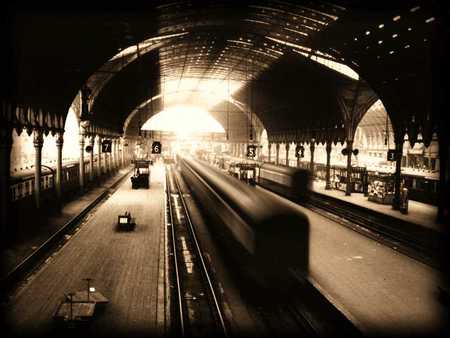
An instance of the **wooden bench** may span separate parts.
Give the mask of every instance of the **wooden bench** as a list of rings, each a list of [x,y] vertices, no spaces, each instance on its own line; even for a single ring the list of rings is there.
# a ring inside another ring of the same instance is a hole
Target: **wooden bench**
[[[84,322],[88,321],[92,319],[95,311],[95,307],[96,303],[92,302],[72,302],[65,300],[60,303],[53,317],[55,320],[65,322]]]

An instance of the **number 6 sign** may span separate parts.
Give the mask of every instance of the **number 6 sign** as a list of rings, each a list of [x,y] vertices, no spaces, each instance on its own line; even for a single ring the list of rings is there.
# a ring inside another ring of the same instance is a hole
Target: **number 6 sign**
[[[162,145],[161,144],[159,141],[155,141],[154,143],[153,141],[152,148],[152,154],[160,154],[161,152]]]

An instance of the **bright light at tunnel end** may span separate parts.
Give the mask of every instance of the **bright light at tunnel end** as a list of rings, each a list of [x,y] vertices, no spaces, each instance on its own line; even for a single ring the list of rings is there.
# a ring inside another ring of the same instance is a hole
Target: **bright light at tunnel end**
[[[151,118],[142,126],[141,130],[153,130],[174,132],[179,137],[184,137],[198,133],[225,133],[225,131],[221,125],[209,113],[209,112],[201,107],[186,105],[177,105],[168,108],[162,111]]]

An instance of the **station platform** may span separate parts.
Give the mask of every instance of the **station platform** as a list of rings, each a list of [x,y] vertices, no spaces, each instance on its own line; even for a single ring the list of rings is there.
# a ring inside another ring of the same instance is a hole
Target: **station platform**
[[[79,230],[32,275],[10,298],[7,322],[10,326],[11,336],[53,336],[56,330],[53,318],[54,313],[66,293],[83,290],[87,287],[84,278],[92,278],[91,285],[109,300],[103,311],[94,318],[84,334],[95,333],[95,336],[131,336],[135,335],[164,336],[166,315],[165,284],[165,246],[164,233],[165,219],[164,166],[152,166],[151,184],[149,189],[131,189],[130,175],[126,177],[117,190],[92,213],[87,216]],[[137,222],[134,231],[125,231],[117,228],[118,216],[126,211],[130,212]]]
[[[360,234],[325,217],[271,192],[267,192],[288,205],[306,214],[310,221],[310,280],[314,286],[367,336],[426,336],[431,332],[436,334],[444,324],[445,309],[438,299],[438,288],[445,284],[439,271],[378,242]]]
[[[404,214],[397,210],[393,210],[391,205],[380,204],[375,202],[370,201],[361,193],[352,193],[351,196],[346,196],[343,191],[333,189],[329,190],[325,190],[325,182],[320,180],[314,180],[312,183],[312,188],[314,192],[321,194],[363,207],[379,213],[403,220],[404,221],[438,231],[442,231],[441,225],[436,222],[438,210],[436,206],[415,201],[409,199],[408,213]]]
[[[2,268],[0,272],[0,277],[2,277],[10,271],[32,253],[55,233],[71,220],[92,204],[97,199],[103,194],[114,186],[130,172],[131,166],[120,170],[113,176],[105,180],[98,186],[93,186],[81,196],[64,204],[61,209],[61,213],[54,213],[47,217],[41,217],[35,218],[35,222],[31,225],[27,225],[27,231],[26,236],[10,243],[3,253]]]

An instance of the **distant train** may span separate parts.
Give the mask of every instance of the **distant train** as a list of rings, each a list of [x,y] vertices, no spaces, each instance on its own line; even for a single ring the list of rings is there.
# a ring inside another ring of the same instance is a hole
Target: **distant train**
[[[10,193],[10,211],[11,223],[16,225],[8,228],[8,237],[14,237],[21,233],[26,233],[30,231],[29,224],[33,224],[36,220],[37,214],[29,211],[35,209],[34,190],[34,174],[32,170],[12,176],[9,189]],[[62,195],[65,200],[69,199],[80,191],[79,178],[79,161],[68,161],[63,163],[61,179],[62,179]],[[42,167],[41,186],[41,204],[43,207],[40,212],[49,212],[55,208],[49,208],[49,205],[55,205],[56,200],[55,187],[55,168],[52,168]],[[89,175],[89,160],[85,161],[85,178],[87,183]]]
[[[212,226],[216,236],[228,255],[243,274],[262,287],[269,287],[280,283],[271,284],[287,276],[289,268],[293,268],[306,276],[308,272],[309,258],[309,219],[299,211],[291,209],[267,192],[247,185],[234,179],[218,169],[199,161],[184,157],[178,157],[177,161],[181,168],[181,172],[194,197],[201,207],[205,215],[211,220],[208,224]],[[303,179],[305,175],[297,176]]]
[[[30,170],[27,172],[11,176],[10,193],[10,200],[14,203],[22,203],[29,199],[31,199],[34,192],[34,172]],[[68,161],[63,163],[62,172],[62,191],[64,196],[78,190],[79,188],[79,161]],[[41,180],[41,192],[42,198],[51,197],[45,195],[54,195],[53,192],[56,167],[50,168],[54,171],[50,171],[48,167],[42,167]],[[89,160],[85,160],[85,175],[87,180],[89,174]]]
[[[419,174],[402,172],[401,177],[405,187],[408,189],[409,199],[428,204],[437,205],[438,201],[439,187],[439,180],[435,177],[430,177]],[[372,170],[368,170],[364,167],[353,167],[352,172],[352,192],[364,193],[367,194],[369,183],[369,178],[379,175],[385,176],[388,174],[381,170],[377,172]],[[290,169],[297,169],[294,167],[287,167],[283,165],[277,165],[239,158],[232,157],[227,155],[221,155],[216,158],[216,162],[220,163],[219,167],[227,171],[231,164],[236,166],[236,163],[252,163],[258,168],[266,167],[271,166],[273,172],[277,168],[279,176],[281,172],[288,173]],[[332,165],[330,169],[331,183],[334,189],[345,190],[346,179],[347,171],[346,166],[342,165]],[[325,181],[326,165],[322,163],[314,163],[314,176]],[[310,162],[300,162],[300,167],[304,169],[309,169]],[[258,182],[258,169],[256,171],[256,178]],[[264,177],[262,177],[262,182],[264,182]]]

